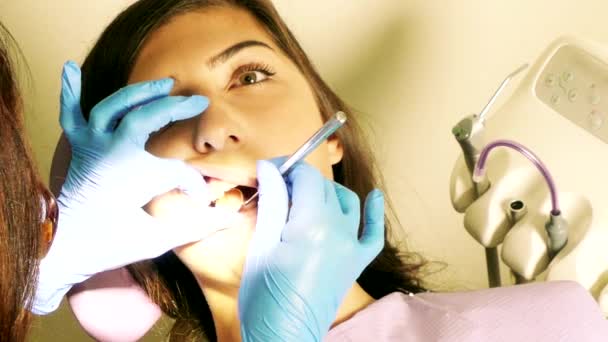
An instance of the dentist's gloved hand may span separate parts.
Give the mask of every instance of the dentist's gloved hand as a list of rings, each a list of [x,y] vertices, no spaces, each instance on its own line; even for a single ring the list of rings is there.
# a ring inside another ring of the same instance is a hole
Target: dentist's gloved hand
[[[269,162],[259,161],[257,170],[259,189],[258,215],[256,228],[251,241],[239,291],[238,306],[243,341],[321,341],[328,331],[346,294],[364,269],[380,252],[384,244],[384,200],[381,191],[375,190],[368,195],[365,203],[364,232],[359,240],[358,229],[360,221],[360,201],[355,193],[344,187],[323,177],[319,171],[303,163],[297,164],[287,176],[287,186],[290,186],[292,205],[288,210],[288,189],[277,168]]]
[[[46,314],[56,309],[62,298],[72,286],[85,280],[97,273],[158,256],[176,247],[201,239],[219,229],[231,218],[229,214],[209,207],[208,189],[201,174],[181,161],[158,158],[143,150],[149,135],[173,121],[187,119],[198,115],[208,107],[208,100],[201,96],[168,96],[173,86],[173,80],[169,79],[139,83],[125,87],[99,103],[91,111],[89,121],[85,121],[80,106],[81,76],[79,66],[69,61],[63,68],[60,123],[72,147],[72,158],[66,180],[58,197],[59,213],[58,229],[50,250],[41,262],[38,285],[32,311],[37,314]],[[141,208],[154,197],[175,189],[184,191],[199,210],[196,218],[176,214],[181,220],[163,220],[151,217]],[[206,227],[200,228],[200,222],[205,222]]]

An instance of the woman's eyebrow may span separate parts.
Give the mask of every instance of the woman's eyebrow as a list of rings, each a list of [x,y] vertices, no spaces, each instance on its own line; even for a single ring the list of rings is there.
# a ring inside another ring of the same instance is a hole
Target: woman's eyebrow
[[[217,64],[226,62],[230,58],[243,49],[256,46],[261,46],[273,50],[268,44],[259,41],[253,40],[249,40],[247,41],[243,41],[235,44],[231,46],[215,56],[211,57],[207,62],[208,68],[213,68],[217,66]]]

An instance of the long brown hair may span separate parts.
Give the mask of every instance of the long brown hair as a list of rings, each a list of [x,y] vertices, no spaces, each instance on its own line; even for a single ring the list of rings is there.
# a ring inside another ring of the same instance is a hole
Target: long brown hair
[[[269,0],[140,0],[124,10],[105,30],[87,57],[82,67],[83,77],[81,105],[84,113],[88,113],[94,105],[118,89],[126,85],[130,73],[140,50],[149,35],[177,15],[211,6],[232,6],[247,10],[264,26],[275,42],[300,70],[312,88],[322,115],[325,120],[338,109],[352,114],[348,107],[329,87],[321,78],[306,55]],[[213,318],[195,278],[171,251],[170,252],[154,260],[130,266],[130,271],[151,297],[168,316],[176,319],[171,334],[171,341],[201,339],[216,340]],[[373,297],[377,299],[395,291],[416,293],[424,290],[419,273],[425,262],[418,254],[401,251],[390,238],[394,228],[387,218],[386,229],[387,233],[385,246],[381,253],[364,271],[358,280],[361,287]],[[349,115],[349,121],[337,134],[344,146],[344,155],[342,161],[333,167],[335,180],[351,189],[363,198],[375,187],[382,188],[380,175],[376,168],[372,153],[353,115]]]
[[[32,317],[30,310],[38,272],[39,257],[44,253],[41,231],[41,204],[40,181],[23,132],[22,104],[14,68],[18,48],[9,32],[0,23],[0,140],[2,144],[0,156],[0,297],[2,301],[0,308],[0,336],[3,340],[18,341],[25,341]]]

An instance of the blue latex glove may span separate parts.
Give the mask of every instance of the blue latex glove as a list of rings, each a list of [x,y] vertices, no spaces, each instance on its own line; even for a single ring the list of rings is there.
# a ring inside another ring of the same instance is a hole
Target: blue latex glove
[[[173,79],[165,79],[131,85],[121,89],[98,104],[92,109],[88,123],[84,119],[80,106],[81,76],[79,66],[69,61],[63,68],[60,123],[72,147],[72,157],[67,177],[58,198],[59,212],[59,226],[49,253],[41,262],[39,280],[32,312],[39,314],[46,314],[56,309],[63,297],[72,286],[85,280],[97,273],[158,256],[176,247],[201,239],[219,229],[234,217],[225,212],[209,207],[208,188],[201,174],[181,161],[158,158],[145,151],[144,146],[150,134],[173,121],[187,119],[198,115],[208,107],[208,100],[201,96],[168,96],[173,86]],[[154,197],[177,188],[188,194],[188,203],[200,210],[185,210],[171,219],[156,219],[147,214],[142,207]],[[188,216],[185,212],[197,212],[197,217]],[[117,120],[122,120],[115,130]]]
[[[292,205],[288,210],[288,190],[282,177],[275,166],[269,162],[259,161],[257,171],[260,195],[258,207],[258,220],[249,249],[238,298],[239,315],[243,341],[321,341],[328,331],[347,292],[367,265],[378,255],[384,244],[384,200],[381,191],[375,190],[368,195],[365,205],[365,227],[361,239],[357,235],[360,217],[360,202],[357,195],[348,189],[323,177],[319,171],[308,165],[299,163],[287,176],[287,185],[291,187]]]

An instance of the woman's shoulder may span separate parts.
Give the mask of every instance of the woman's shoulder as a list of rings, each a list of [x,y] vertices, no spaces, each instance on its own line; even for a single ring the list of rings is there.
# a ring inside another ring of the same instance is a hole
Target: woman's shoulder
[[[392,293],[378,300],[345,322],[332,329],[327,336],[326,341],[365,341],[373,339],[377,341],[394,341],[413,340],[436,341],[509,340],[519,339],[541,341],[608,341],[608,324],[596,303],[586,290],[576,283],[568,281],[556,281],[480,290],[448,293],[423,293],[412,295],[401,293]]]

